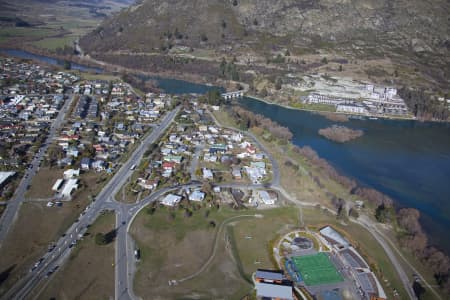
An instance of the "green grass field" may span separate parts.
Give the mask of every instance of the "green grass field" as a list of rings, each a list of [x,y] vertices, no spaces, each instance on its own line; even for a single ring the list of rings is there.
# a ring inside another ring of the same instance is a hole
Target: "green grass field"
[[[343,281],[343,277],[339,274],[327,255],[328,254],[322,253],[304,256],[293,257],[292,259],[297,269],[300,273],[302,278],[307,286],[312,286],[316,285],[329,284]]]

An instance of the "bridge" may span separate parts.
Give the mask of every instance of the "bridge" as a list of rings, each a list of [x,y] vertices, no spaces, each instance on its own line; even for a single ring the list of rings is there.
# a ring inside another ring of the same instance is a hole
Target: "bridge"
[[[226,100],[230,100],[236,98],[243,97],[244,95],[244,91],[233,91],[235,92],[222,93],[221,96],[222,97]]]

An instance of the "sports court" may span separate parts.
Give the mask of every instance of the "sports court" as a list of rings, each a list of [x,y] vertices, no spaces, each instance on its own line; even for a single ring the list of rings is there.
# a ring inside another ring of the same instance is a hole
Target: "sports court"
[[[335,283],[343,281],[343,279],[334,266],[327,255],[328,254],[322,253],[317,254],[302,256],[293,257],[291,258],[298,272],[300,273],[301,277],[307,286],[321,285]]]

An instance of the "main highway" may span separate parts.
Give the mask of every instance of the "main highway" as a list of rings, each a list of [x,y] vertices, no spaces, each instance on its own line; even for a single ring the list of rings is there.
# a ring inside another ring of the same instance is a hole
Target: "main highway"
[[[47,278],[49,274],[53,273],[68,257],[72,248],[87,230],[90,224],[92,224],[101,213],[107,210],[113,210],[116,212],[117,232],[117,240],[123,238],[127,223],[131,217],[132,206],[115,201],[114,196],[132,173],[131,166],[139,163],[148,147],[153,143],[157,141],[174,120],[180,108],[176,108],[165,115],[162,119],[158,126],[154,127],[152,132],[143,139],[140,144],[97,196],[94,202],[89,205],[78,219],[55,244],[54,249],[42,257],[41,261],[36,263],[36,267],[17,282],[1,299],[23,299],[43,280]],[[121,280],[119,277],[127,275],[126,267],[123,275],[120,268],[121,264],[119,259],[127,257],[121,254],[126,253],[126,249],[122,249],[120,243],[117,243],[116,250],[118,262],[116,265],[116,279],[116,299],[128,299],[128,293],[121,295],[119,291],[128,291],[128,280]],[[61,121],[65,116],[61,114]]]
[[[33,177],[37,172],[40,164],[47,150],[55,135],[59,130],[65,119],[67,113],[72,104],[75,97],[70,94],[61,109],[56,119],[52,122],[49,133],[45,142],[38,151],[37,155],[33,159],[30,165],[27,169],[12,198],[7,203],[6,209],[0,219],[0,248],[16,217],[18,210],[23,202],[25,197],[24,197],[27,189],[30,184]]]
[[[105,210],[115,211],[116,217],[115,277],[115,298],[120,300],[137,299],[133,292],[133,278],[135,271],[134,245],[129,233],[131,225],[138,212],[168,192],[175,191],[181,188],[191,188],[200,187],[202,183],[193,181],[185,185],[179,185],[158,190],[137,203],[131,204],[121,203],[115,200],[114,196],[132,174],[131,166],[140,162],[149,145],[157,141],[172,122],[179,110],[178,108],[166,114],[159,126],[154,127],[153,132],[146,137],[103,189],[96,198],[95,202],[91,203],[77,222],[72,225],[56,244],[55,249],[44,256],[42,261],[36,269],[17,282],[15,286],[1,298],[6,299],[24,299],[38,284],[44,280],[66,260],[70,253],[71,248],[86,231],[88,226]],[[264,185],[260,184],[248,185],[233,183],[216,185],[225,188],[251,189],[269,186],[278,191],[289,200],[300,205],[299,201],[290,197],[280,185],[280,176],[279,167],[276,161],[254,135],[247,132],[241,132],[253,139],[260,149],[265,152],[272,165],[272,174],[271,183]],[[396,257],[391,253],[381,237],[377,235],[377,239],[383,246],[391,261],[395,263],[396,267],[401,269],[402,280],[410,298],[415,299],[411,286],[402,268],[398,263]],[[368,222],[362,225],[368,226],[372,223]],[[211,114],[215,122],[220,125]],[[304,205],[312,205],[310,202]]]

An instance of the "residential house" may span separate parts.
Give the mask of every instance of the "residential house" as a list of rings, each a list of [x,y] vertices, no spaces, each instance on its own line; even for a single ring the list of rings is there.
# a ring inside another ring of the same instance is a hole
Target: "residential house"
[[[214,179],[213,178],[213,174],[212,171],[206,168],[203,168],[202,173],[203,171],[203,179],[210,180]]]
[[[146,180],[142,178],[139,178],[138,181],[138,185],[145,189],[151,190],[155,189],[158,185],[159,184],[159,180],[155,179],[156,180]]]
[[[81,159],[81,169],[85,170],[89,170],[91,166],[91,159],[86,157]]]
[[[238,179],[238,180],[242,179],[242,177],[241,168],[237,166],[233,166],[232,169],[232,174],[233,178]]]
[[[164,205],[168,206],[172,206],[172,207],[176,205],[181,201],[182,197],[177,195],[171,194],[167,195],[161,201],[161,203]]]
[[[275,193],[269,193],[268,191],[262,190],[255,190],[253,194],[253,200],[258,203],[262,203],[266,205],[274,205],[276,200],[277,200],[277,197]]]
[[[189,196],[189,200],[192,201],[200,202],[204,200],[205,196],[205,193],[198,190],[194,190]]]
[[[68,179],[78,177],[80,174],[80,169],[69,169],[65,171],[64,172],[64,179]]]

